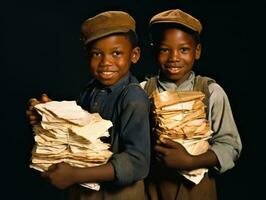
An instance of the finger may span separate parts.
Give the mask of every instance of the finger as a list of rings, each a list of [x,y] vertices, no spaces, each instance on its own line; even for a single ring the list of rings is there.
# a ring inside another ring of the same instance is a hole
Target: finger
[[[28,109],[27,111],[26,109],[26,116],[30,117],[31,116],[35,116],[39,115],[37,111],[36,110],[32,110]]]
[[[36,114],[32,114],[30,115],[29,116],[29,120],[31,121],[35,121],[41,118],[40,117],[40,116]]]
[[[29,122],[31,125],[35,125],[39,122],[41,121],[41,116],[37,114],[37,113],[33,111],[27,110],[26,113],[26,118]]]
[[[41,95],[41,100],[40,98],[41,103],[45,103],[51,101],[51,100],[48,96],[48,95],[44,93],[44,94]]]
[[[31,104],[28,108],[29,111],[34,111],[35,109],[36,108],[32,105]],[[36,105],[37,105],[37,104],[36,103]]]
[[[167,138],[163,138],[162,140],[161,138],[162,145],[169,148],[178,148],[179,145],[180,144],[172,140]]]
[[[39,123],[41,122],[37,120],[32,120],[28,122],[33,126],[38,124]]]
[[[163,157],[165,157],[161,154],[159,153],[155,155],[155,159],[160,162],[164,161],[163,160]]]
[[[39,123],[40,123],[41,119],[41,116],[30,116],[29,115],[28,120],[31,125],[35,125]]]
[[[35,120],[29,119],[29,123],[32,125],[35,125],[39,123],[39,121],[34,119]]]
[[[26,110],[26,115],[28,118],[32,115],[32,111],[30,110]]]
[[[164,155],[166,154],[167,149],[164,147],[160,145],[155,145],[154,150],[155,148],[155,151]]]
[[[29,98],[28,105],[32,107],[40,103],[36,98],[31,98],[30,100]]]

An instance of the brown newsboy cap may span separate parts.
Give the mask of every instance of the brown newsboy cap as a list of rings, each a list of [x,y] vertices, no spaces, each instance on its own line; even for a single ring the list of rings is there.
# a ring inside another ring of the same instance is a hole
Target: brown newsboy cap
[[[85,45],[92,41],[109,35],[115,33],[125,33],[131,30],[135,32],[135,21],[128,13],[121,11],[107,11],[98,14],[95,16],[84,21],[82,25],[81,26],[81,39],[84,43]]]
[[[150,26],[161,23],[175,23],[180,24],[190,29],[199,33],[200,34],[202,30],[202,26],[200,21],[187,13],[186,13],[179,9],[171,9],[173,10],[169,10],[161,12],[152,17],[152,18],[150,21]]]

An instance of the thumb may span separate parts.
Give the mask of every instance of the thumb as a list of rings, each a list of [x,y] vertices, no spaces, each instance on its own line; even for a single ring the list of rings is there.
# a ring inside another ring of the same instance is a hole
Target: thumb
[[[51,100],[48,96],[47,94],[43,93],[41,96],[41,100],[40,98],[41,103],[45,103],[51,101]]]

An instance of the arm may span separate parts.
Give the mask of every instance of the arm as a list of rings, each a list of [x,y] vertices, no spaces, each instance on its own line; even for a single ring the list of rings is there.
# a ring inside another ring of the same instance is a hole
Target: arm
[[[60,189],[64,189],[74,184],[76,184],[88,182],[97,182],[110,181],[114,180],[115,176],[114,169],[111,163],[109,163],[102,165],[94,167],[84,167],[86,168],[73,167],[68,164],[64,163],[60,163],[51,166],[48,171],[42,173],[42,177],[43,177],[49,180],[51,184]]]
[[[242,145],[239,133],[235,123],[229,101],[227,96],[223,89],[218,85],[218,84],[214,83],[209,85],[209,90],[211,94],[209,101],[210,105],[209,108],[209,120],[211,128],[214,132],[212,137],[209,142],[210,144],[210,148],[216,155],[220,164],[215,168],[220,174],[235,166],[235,162],[239,157],[242,149]]]
[[[123,98],[121,107],[120,119],[117,123],[119,124],[116,135],[119,138],[113,139],[117,145],[113,145],[113,149],[112,149],[114,153],[111,159],[111,163],[113,164],[115,170],[116,178],[116,184],[122,185],[129,184],[142,179],[146,177],[148,173],[149,169],[150,159],[150,138],[149,115],[149,104],[150,104],[146,95],[142,89],[136,86],[128,87],[128,91]]]

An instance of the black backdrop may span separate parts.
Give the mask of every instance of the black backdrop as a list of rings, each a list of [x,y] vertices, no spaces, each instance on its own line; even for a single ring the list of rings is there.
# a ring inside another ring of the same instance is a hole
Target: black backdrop
[[[126,10],[136,19],[142,52],[142,57],[139,63],[132,68],[133,73],[142,81],[145,75],[156,72],[149,55],[148,34],[148,23],[151,16],[160,11],[173,8],[180,8],[191,13],[202,21],[203,25],[202,41],[203,45],[202,57],[195,68],[195,72],[215,78],[223,87],[228,94],[243,143],[243,150],[242,155],[235,168],[221,175],[217,180],[219,199],[262,199],[262,187],[265,176],[265,157],[264,142],[265,138],[264,115],[265,111],[263,70],[264,52],[263,13],[266,6],[252,1],[215,1],[155,0],[132,1],[128,0],[91,1],[79,0],[29,1],[10,0],[5,2],[1,1],[0,12],[1,94],[1,113],[0,117],[1,125],[1,167],[0,180],[2,185],[1,190],[7,196],[0,199],[66,199],[65,192],[55,189],[39,177],[39,172],[28,168],[31,149],[33,145],[33,139],[31,128],[26,121],[25,114],[28,98],[37,97],[46,91],[52,99],[61,100],[72,100],[76,98],[82,85],[86,82],[88,71],[83,57],[79,39],[79,29],[82,22],[87,18],[101,11],[112,10]]]

